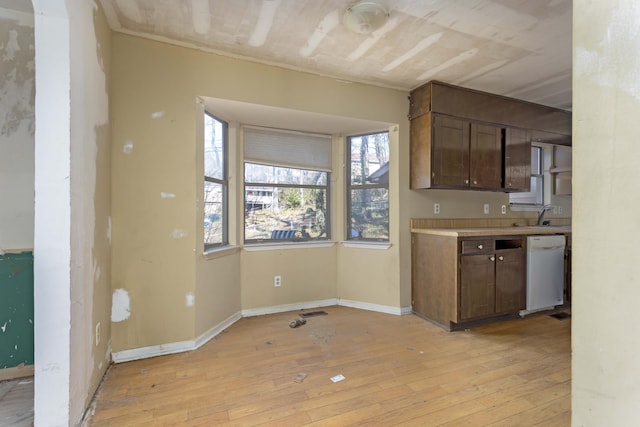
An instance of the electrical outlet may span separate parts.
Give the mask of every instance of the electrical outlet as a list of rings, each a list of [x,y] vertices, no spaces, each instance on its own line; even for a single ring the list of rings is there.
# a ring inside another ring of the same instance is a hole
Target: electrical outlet
[[[501,214],[504,214],[502,215],[506,214],[506,205],[501,205]]]
[[[484,213],[485,214],[489,214],[490,210],[490,205],[487,203],[485,203],[483,207]]]
[[[282,283],[282,277],[278,275],[276,276],[274,276],[274,286],[276,287],[280,287]]]
[[[101,324],[102,323],[98,322],[95,327],[95,345],[98,346],[100,342],[101,338]]]
[[[434,203],[434,214],[440,214],[440,204],[438,203]]]
[[[563,208],[562,206],[558,206],[558,214],[563,214]]]

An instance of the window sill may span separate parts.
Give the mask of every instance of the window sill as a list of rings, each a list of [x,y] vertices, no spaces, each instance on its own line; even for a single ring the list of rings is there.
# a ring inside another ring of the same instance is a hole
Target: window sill
[[[219,258],[233,254],[240,251],[241,247],[233,245],[227,245],[229,246],[218,247],[209,249],[203,253],[204,260],[210,260]]]
[[[243,247],[244,250],[249,252],[256,251],[279,250],[301,249],[316,248],[325,248],[334,246],[336,242],[334,241],[324,241],[312,242],[306,241],[308,242],[290,242],[268,243],[245,244]]]
[[[391,242],[382,242],[360,241],[341,241],[342,246],[349,248],[367,249],[382,250],[388,250],[391,246]]]

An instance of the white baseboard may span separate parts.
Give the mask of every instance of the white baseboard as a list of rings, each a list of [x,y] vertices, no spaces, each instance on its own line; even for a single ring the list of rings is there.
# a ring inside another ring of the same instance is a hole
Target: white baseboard
[[[338,300],[334,298],[314,301],[309,302],[288,304],[283,305],[259,308],[242,310],[242,317],[248,317],[292,311],[338,305]]]
[[[359,309],[397,315],[404,315],[412,313],[411,307],[396,307],[363,302],[343,299],[338,299],[338,305],[343,306]]]
[[[34,376],[34,365],[28,365],[20,364],[19,366],[7,368],[0,369],[0,381],[16,379],[25,377]]]
[[[112,359],[114,363],[119,363],[194,350],[200,347],[229,327],[243,317],[248,317],[292,311],[339,305],[359,309],[397,315],[411,314],[411,307],[396,307],[335,298],[329,299],[267,307],[252,309],[241,310],[205,332],[194,340],[184,341],[131,349],[112,353]]]
[[[131,349],[112,353],[112,359],[114,363],[119,363],[142,359],[194,350],[200,347],[226,329],[242,317],[239,311],[202,334],[194,340],[184,341]]]
[[[218,335],[226,329],[242,318],[241,312],[237,312],[222,322],[206,331],[195,339],[195,348],[199,348],[213,338]]]

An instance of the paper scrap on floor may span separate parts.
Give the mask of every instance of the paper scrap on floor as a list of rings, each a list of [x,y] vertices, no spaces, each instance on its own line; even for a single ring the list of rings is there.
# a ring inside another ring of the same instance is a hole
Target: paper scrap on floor
[[[331,381],[335,383],[336,383],[345,379],[344,375],[340,374],[331,378]]]

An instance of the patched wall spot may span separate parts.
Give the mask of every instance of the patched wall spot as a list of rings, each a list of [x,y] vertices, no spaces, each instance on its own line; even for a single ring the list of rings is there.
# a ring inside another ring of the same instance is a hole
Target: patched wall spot
[[[124,145],[123,148],[123,153],[126,154],[130,154],[133,150],[133,143],[131,140],[127,140]]]
[[[195,303],[195,295],[191,292],[190,292],[186,294],[185,298],[187,307],[193,307]]]
[[[182,229],[174,229],[171,234],[174,239],[181,239],[187,237],[188,234],[186,230]]]
[[[111,322],[121,322],[128,319],[130,316],[130,300],[129,295],[127,291],[123,289],[116,289],[112,296],[112,305]]]

